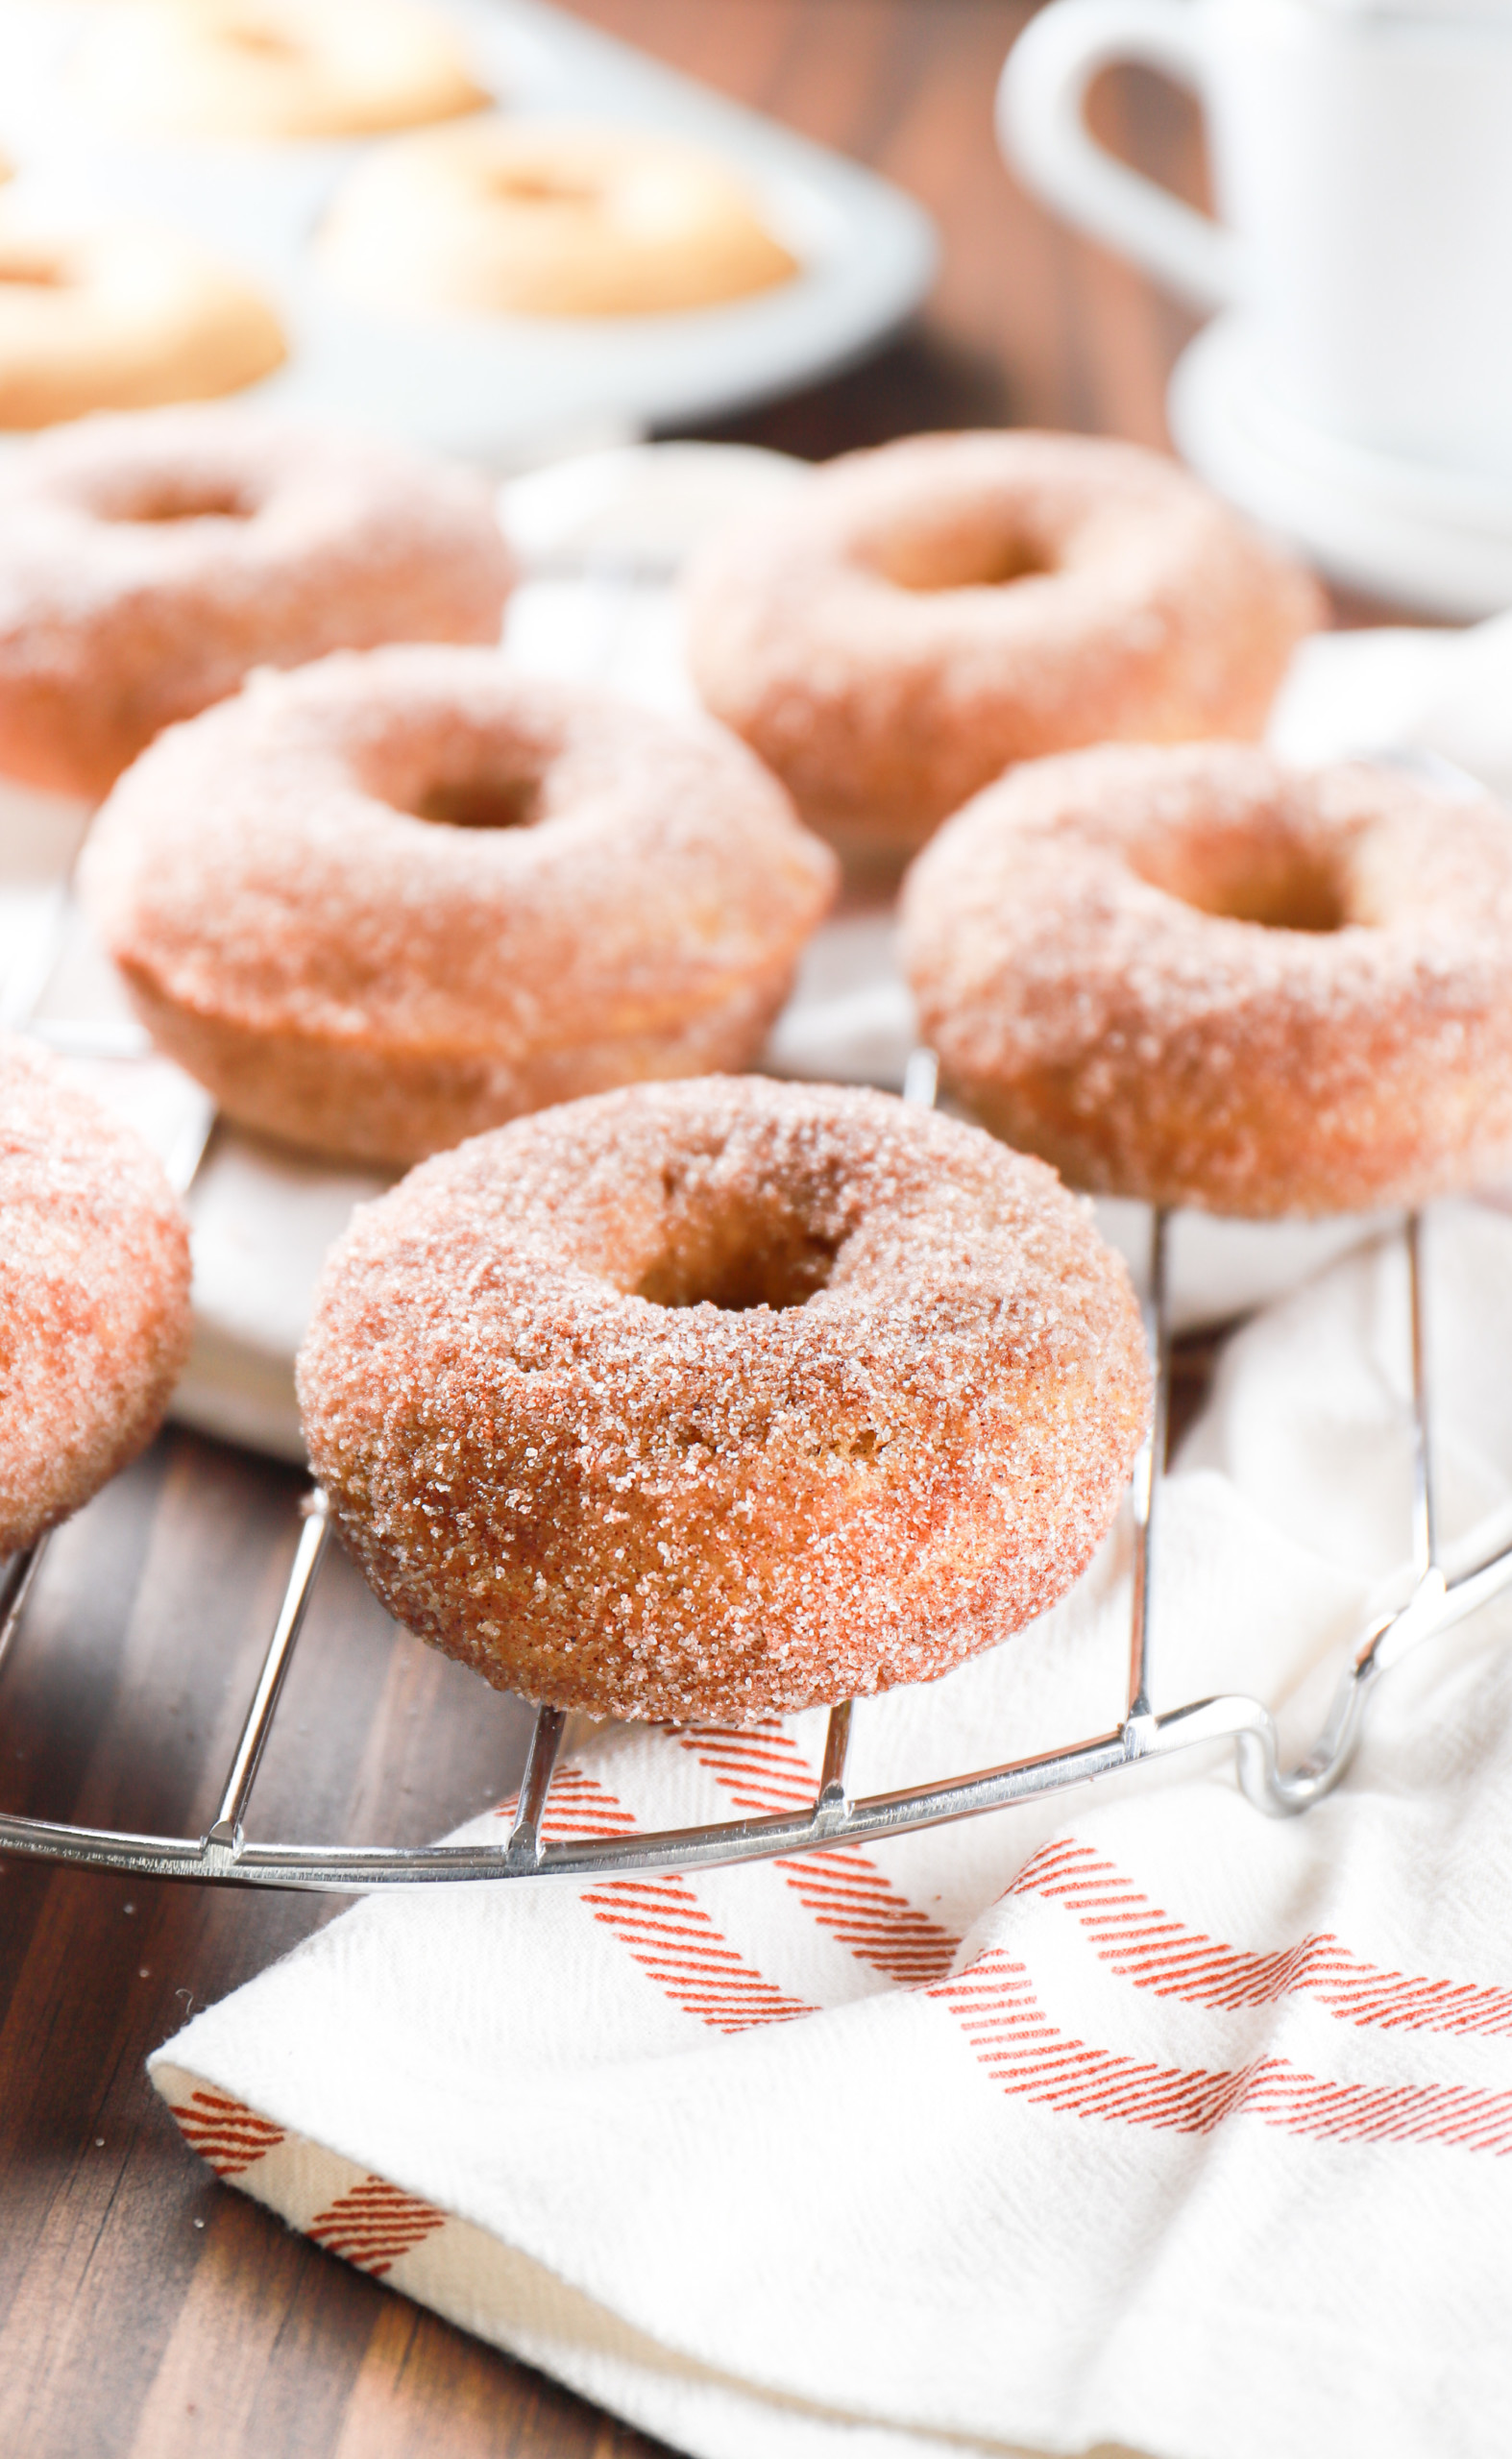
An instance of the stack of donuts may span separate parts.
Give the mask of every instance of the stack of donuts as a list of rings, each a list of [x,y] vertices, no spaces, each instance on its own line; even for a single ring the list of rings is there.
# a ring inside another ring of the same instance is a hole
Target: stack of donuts
[[[79,870],[84,904],[149,1033],[237,1122],[316,1151],[409,1169],[331,1251],[298,1369],[307,1443],[339,1532],[396,1616],[499,1685],[604,1715],[741,1720],[939,1675],[1053,1604],[1109,1533],[1150,1415],[1150,1370],[1130,1282],[1075,1191],[1099,1189],[1257,1217],[1410,1202],[1484,1178],[1512,1156],[1512,828],[1502,811],[1360,765],[1297,774],[1256,746],[1289,655],[1322,611],[1310,580],[1173,467],[1130,447],[1025,433],[917,438],[835,462],[704,548],[687,580],[692,670],[708,716],[681,722],[515,670],[498,642],[513,573],[486,490],[466,474],[240,411],[178,409],[86,421],[37,442],[0,472],[0,769],[104,798]],[[753,1073],[800,956],[842,883],[899,881],[904,952],[924,1026],[960,1115]],[[130,1174],[110,1159],[88,1220],[44,1265],[77,1289],[108,1432],[37,1400],[47,1453],[85,1463],[11,1513],[11,1543],[68,1506],[151,1428],[183,1342],[183,1230],[132,1181],[154,1268],[129,1271],[134,1317],[90,1260]],[[9,1095],[40,1217],[76,1201],[70,1161],[37,1150],[35,1062],[17,1056]],[[16,1321],[37,1310],[26,1261],[4,1285]],[[41,1351],[18,1344],[23,1394]]]

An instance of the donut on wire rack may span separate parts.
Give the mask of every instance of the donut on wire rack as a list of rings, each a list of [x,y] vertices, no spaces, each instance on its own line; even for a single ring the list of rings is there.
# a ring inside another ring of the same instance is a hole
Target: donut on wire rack
[[[1258,735],[1294,645],[1322,620],[1322,597],[1310,579],[1175,465],[1129,445],[1064,435],[1010,432],[923,436],[840,457],[776,504],[717,535],[695,559],[687,579],[689,657],[701,697],[783,778],[807,821],[862,861],[906,859],[949,813],[1013,762],[1103,741]]]
[[[142,1140],[70,1082],[57,1063],[10,1035],[0,1046],[0,1556],[16,1551],[82,1504],[142,1449],[159,1424],[189,1346],[189,1255],[186,1227],[162,1172]]]
[[[255,667],[298,667],[334,648],[394,641],[497,642],[513,569],[482,478],[362,435],[238,408],[205,407],[90,419],[37,440],[0,468],[0,771],[61,791],[99,794],[163,728],[228,695]]]
[[[552,1703],[631,1717],[745,1719],[935,1676],[1010,1634],[1069,1588],[1110,1525],[1147,1422],[1150,1382],[1141,1327],[1124,1268],[1049,1170],[970,1129],[870,1091],[719,1078],[625,1090],[542,1112],[427,1163],[358,1218],[329,1259],[298,1371],[306,1439],[340,1531],[380,1596],[405,1624],[500,1685]]]
[[[904,895],[904,954],[925,1034],[939,1055],[944,1082],[987,1125],[1016,1146],[1045,1155],[1076,1186],[1242,1216],[1309,1215],[1413,1204],[1506,1174],[1512,1166],[1512,817],[1493,800],[1450,794],[1388,768],[1350,763],[1301,772],[1246,744],[1106,747],[1020,767],[956,815],[913,866]]]
[[[86,906],[150,1032],[237,1120],[310,1147],[361,1159],[404,1163],[521,1112],[616,1083],[744,1065],[756,1057],[835,888],[834,856],[797,824],[783,790],[729,737],[647,713],[590,689],[519,674],[495,651],[404,645],[256,678],[243,694],[165,736],[123,778],[97,819],[79,875]]]

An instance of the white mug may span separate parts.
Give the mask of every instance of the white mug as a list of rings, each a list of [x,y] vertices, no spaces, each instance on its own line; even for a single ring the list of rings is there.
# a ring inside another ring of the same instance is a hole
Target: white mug
[[[1512,481],[1512,0],[1423,0],[1413,12],[1399,0],[1050,0],[1009,55],[998,96],[999,131],[1005,154],[1026,181],[1071,220],[1131,256],[1199,307],[1236,306],[1251,320],[1264,381],[1286,410],[1344,443],[1457,472]],[[1085,95],[1102,68],[1128,60],[1148,63],[1195,89],[1204,107],[1221,222],[1212,221],[1110,157],[1087,132]]]

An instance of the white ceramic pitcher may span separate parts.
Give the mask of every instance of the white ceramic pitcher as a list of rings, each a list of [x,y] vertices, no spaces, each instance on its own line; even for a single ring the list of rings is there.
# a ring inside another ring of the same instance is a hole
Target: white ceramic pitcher
[[[1141,263],[1168,287],[1202,307],[1237,306],[1252,320],[1266,382],[1289,411],[1350,445],[1512,481],[1512,0],[1052,0],[1021,36],[1005,67],[997,106],[1004,153],[1027,183],[1072,221]],[[1141,61],[1196,90],[1205,112],[1220,221],[1214,222],[1117,160],[1092,139],[1083,112],[1088,86],[1104,67]]]

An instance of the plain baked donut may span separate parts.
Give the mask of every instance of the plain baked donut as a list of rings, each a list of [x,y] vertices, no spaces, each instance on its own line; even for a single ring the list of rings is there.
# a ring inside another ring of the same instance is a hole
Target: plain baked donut
[[[0,428],[26,431],[99,410],[142,408],[172,402],[206,400],[239,390],[273,373],[287,356],[283,331],[272,304],[246,279],[173,231],[128,219],[50,226],[7,208],[0,218]]]
[[[355,136],[407,127],[473,110],[489,99],[474,81],[451,30],[436,13],[400,0],[120,0],[99,12],[70,62],[75,85],[110,121],[143,133],[210,138],[311,139]]]
[[[788,992],[799,951],[834,894],[835,858],[796,823],[785,794],[738,743],[575,687],[516,673],[497,652],[403,646],[329,660],[291,675],[257,677],[242,695],[161,739],[122,781],[97,819],[80,872],[86,905],[148,1030],[237,1119],[291,1140],[363,1159],[406,1162],[527,1109],[646,1076],[687,1075],[749,1062]]]
[[[775,505],[718,535],[694,561],[687,585],[689,659],[702,699],[784,779],[808,822],[861,857],[907,855],[968,796],[1014,762],[1106,740],[1257,735],[1293,646],[1323,615],[1315,585],[1176,466],[1128,444],[1017,431],[917,437],[839,458]]]
[[[82,793],[101,793],[159,730],[231,694],[254,667],[296,667],[339,646],[364,647],[391,640],[495,642],[512,570],[484,480],[357,434],[243,410],[202,408],[91,420],[38,440],[0,468],[0,769],[38,785]]]
[[[1417,1203],[1505,1173],[1512,1158],[1512,817],[1489,798],[1456,798],[1385,768],[1351,764],[1300,772],[1249,746],[1214,743],[1175,748],[1108,747],[1025,767],[987,791],[947,824],[911,870],[904,896],[904,960],[947,1083],[996,1133],[1047,1157],[1082,1187],[1243,1216],[1305,1215]]]
[[[622,1091],[542,1113],[427,1163],[357,1218],[328,1262],[297,1371],[307,1443],[338,1528],[379,1595],[402,1622],[500,1686],[562,1706],[630,1717],[740,1720],[933,1677],[1005,1637],[1065,1593],[1111,1523],[1148,1418],[1148,1359],[1126,1273],[1049,1171],[969,1129],[870,1091],[719,1078]]]
[[[325,271],[347,292],[381,307],[539,316],[615,316],[685,310],[745,296],[788,280],[797,271],[793,256],[766,228],[748,189],[719,159],[671,138],[615,128],[486,118],[396,141],[367,157],[340,190],[316,245]]]
[[[71,1083],[54,1062],[8,1035],[0,1045],[0,1556],[15,1551],[85,1501],[142,1448],[159,1424],[189,1345],[189,1253],[185,1225],[161,1171],[141,1139]]]

